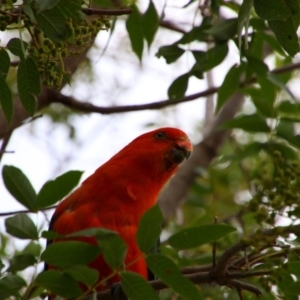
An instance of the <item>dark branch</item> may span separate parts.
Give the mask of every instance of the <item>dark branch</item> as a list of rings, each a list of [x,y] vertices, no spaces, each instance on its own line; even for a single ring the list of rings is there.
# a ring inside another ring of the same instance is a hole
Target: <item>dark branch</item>
[[[82,12],[89,16],[94,15],[113,15],[117,16],[122,15],[127,15],[132,13],[132,9],[125,8],[121,9],[98,9],[86,8],[82,8]]]
[[[78,110],[82,112],[89,113],[99,113],[104,114],[121,113],[137,111],[146,110],[152,110],[161,109],[166,107],[175,105],[191,101],[214,94],[218,91],[219,87],[213,87],[204,91],[187,96],[181,99],[175,100],[168,100],[170,99],[160,101],[143,104],[135,105],[117,106],[109,107],[105,107],[97,106],[93,104],[86,102],[81,102],[71,97],[66,96],[61,94],[56,96],[54,102],[60,103],[73,109]],[[271,73],[276,74],[281,74],[292,71],[296,69],[300,68],[300,63],[296,63],[281,67],[273,70]],[[256,78],[252,78],[247,84],[254,83],[258,80]],[[245,86],[246,84],[244,81],[240,86]]]

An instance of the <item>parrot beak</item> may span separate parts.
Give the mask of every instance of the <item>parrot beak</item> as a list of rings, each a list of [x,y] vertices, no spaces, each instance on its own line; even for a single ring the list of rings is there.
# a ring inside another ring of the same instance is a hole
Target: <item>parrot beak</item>
[[[183,139],[185,140],[180,140],[176,141],[176,145],[175,146],[171,151],[171,155],[173,163],[178,164],[179,164],[184,161],[184,160],[189,158],[192,152],[192,147],[193,149],[191,142],[187,139]]]
[[[191,144],[190,140],[186,139],[182,139],[184,140],[179,140],[177,143],[178,148],[182,150],[184,157],[185,155],[185,159],[188,159],[190,156],[192,152],[193,148],[192,144]]]

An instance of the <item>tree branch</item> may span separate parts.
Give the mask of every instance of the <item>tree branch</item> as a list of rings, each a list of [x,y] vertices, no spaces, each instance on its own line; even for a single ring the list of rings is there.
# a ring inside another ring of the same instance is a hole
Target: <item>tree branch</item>
[[[91,113],[98,113],[105,114],[120,113],[131,112],[135,111],[161,109],[166,107],[175,105],[195,100],[199,99],[198,98],[210,96],[218,91],[220,87],[212,87],[203,91],[183,97],[182,99],[172,100],[168,99],[149,103],[137,105],[133,105],[117,106],[107,107],[97,106],[87,102],[82,102],[75,99],[61,94],[57,94],[55,98],[51,101],[53,102],[60,103],[69,107],[73,109],[79,110],[80,112]],[[280,74],[288,72],[300,68],[300,63],[296,63],[281,67],[273,70],[271,73],[276,74]],[[254,83],[258,80],[254,77],[248,82],[242,82],[240,86],[244,86],[251,83]]]
[[[127,15],[132,13],[132,9],[127,8],[117,9],[102,9],[86,8],[82,8],[82,12],[89,16],[94,15],[113,15],[117,16],[122,15]]]

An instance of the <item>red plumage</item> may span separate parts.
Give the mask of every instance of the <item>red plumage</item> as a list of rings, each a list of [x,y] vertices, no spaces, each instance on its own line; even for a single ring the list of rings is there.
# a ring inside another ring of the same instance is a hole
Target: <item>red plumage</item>
[[[139,136],[101,166],[88,178],[83,182],[81,186],[59,204],[51,220],[50,229],[60,234],[69,234],[81,230],[94,227],[102,227],[118,232],[129,247],[124,262],[125,266],[135,260],[138,260],[126,268],[147,278],[147,270],[146,263],[138,247],[136,240],[136,233],[141,216],[155,204],[159,193],[167,181],[177,170],[180,163],[189,156],[192,146],[186,134],[181,130],[174,128],[161,128]],[[99,281],[107,277],[113,272],[101,256],[88,265],[99,271]],[[119,277],[115,275],[103,284],[97,286],[96,290],[102,290],[119,281]],[[80,240],[96,244],[96,240],[92,238],[80,238]]]

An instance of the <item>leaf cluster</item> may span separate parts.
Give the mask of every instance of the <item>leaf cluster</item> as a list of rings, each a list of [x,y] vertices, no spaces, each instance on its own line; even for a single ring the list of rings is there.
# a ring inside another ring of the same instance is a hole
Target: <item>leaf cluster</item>
[[[17,57],[18,65],[17,76],[18,94],[23,105],[28,114],[33,116],[37,108],[37,97],[41,91],[41,81],[44,86],[51,88],[60,88],[66,83],[70,83],[70,73],[65,68],[64,58],[79,55],[87,50],[92,44],[96,36],[100,30],[108,30],[110,27],[110,23],[106,17],[97,18],[92,20],[88,20],[82,11],[82,7],[85,3],[80,0],[69,0],[67,1],[26,1],[21,5],[9,7],[5,6],[6,10],[0,10],[0,26],[1,30],[17,29],[22,37],[27,31],[31,39],[29,43],[22,38],[14,38],[10,39],[6,46],[0,48],[0,86],[1,90],[0,97],[0,102],[4,113],[9,123],[12,119],[13,113],[13,96],[6,80],[9,73],[11,62],[15,60],[8,55],[8,51]]]

